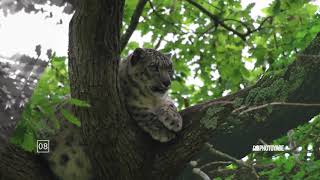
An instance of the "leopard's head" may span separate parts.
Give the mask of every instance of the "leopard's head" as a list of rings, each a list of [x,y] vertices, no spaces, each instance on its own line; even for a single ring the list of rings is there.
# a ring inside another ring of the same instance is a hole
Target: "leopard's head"
[[[164,54],[158,51],[153,49],[138,48],[129,56],[130,66],[131,72],[134,77],[134,80],[147,91],[151,94],[155,96],[163,96],[168,90],[170,88],[173,71],[171,56],[171,54]]]

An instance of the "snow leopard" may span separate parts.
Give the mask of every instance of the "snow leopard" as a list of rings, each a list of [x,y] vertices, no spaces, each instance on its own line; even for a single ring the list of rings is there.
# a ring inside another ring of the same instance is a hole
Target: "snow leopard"
[[[121,92],[128,111],[133,120],[136,121],[138,126],[155,140],[162,143],[168,142],[176,137],[176,133],[182,129],[182,119],[173,102],[169,97],[167,93],[170,87],[173,71],[171,55],[162,53],[153,49],[148,49],[136,48],[133,53],[120,63],[119,68],[119,73]],[[66,180],[73,179],[84,180],[95,179],[89,157],[84,153],[88,145],[84,144],[82,140],[79,128],[65,121],[62,127],[61,131],[54,137],[50,141],[50,153],[41,155],[47,160],[52,171],[55,175],[57,179]]]
[[[173,67],[171,58],[171,54],[164,54],[154,49],[140,48],[136,48],[133,53],[120,63],[119,73],[120,79],[120,86],[123,93],[125,103],[128,111],[131,116],[143,130],[147,133],[155,140],[161,142],[167,142],[175,138],[177,133],[182,129],[182,118],[178,112],[176,107],[168,95],[168,91],[170,87],[173,74]]]

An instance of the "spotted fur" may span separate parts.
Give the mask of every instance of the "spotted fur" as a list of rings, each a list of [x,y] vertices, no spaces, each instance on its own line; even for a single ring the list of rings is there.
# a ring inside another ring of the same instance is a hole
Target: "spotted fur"
[[[144,49],[138,48],[125,60],[121,62],[119,71],[120,77],[120,83],[124,99],[126,103],[128,111],[137,124],[154,139],[161,142],[167,142],[176,137],[176,133],[182,129],[182,119],[178,112],[172,100],[168,97],[167,92],[170,86],[172,73],[172,62],[169,56],[152,49]],[[49,163],[50,168],[59,180],[87,180],[94,179],[90,162],[85,153],[86,145],[82,143],[79,128],[67,124],[62,127],[61,132],[51,139],[50,150],[50,154],[43,154]]]
[[[61,130],[61,132],[51,139],[50,144],[50,153],[46,154],[41,154],[48,162],[51,169],[58,180],[87,180],[94,179],[94,175],[93,175],[90,161],[85,152],[86,145],[83,142],[80,135],[80,129],[66,122]]]
[[[167,142],[176,137],[176,133],[182,129],[182,119],[177,110],[172,100],[168,97],[167,92],[170,86],[173,70],[172,66],[171,55],[162,53],[153,49],[147,49],[137,48],[129,57],[120,64],[120,80],[121,88],[124,93],[124,96],[128,111],[137,124],[154,139],[161,142]]]

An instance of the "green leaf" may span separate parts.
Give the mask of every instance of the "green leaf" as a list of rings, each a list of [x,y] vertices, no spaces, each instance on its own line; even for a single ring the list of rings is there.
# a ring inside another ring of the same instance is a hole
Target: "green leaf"
[[[62,109],[61,108],[61,112],[64,117],[70,122],[78,126],[79,128],[81,125],[81,124],[80,120],[76,117],[70,112],[66,110]]]
[[[305,176],[305,172],[303,171],[299,171],[298,173],[293,176],[293,180],[300,180]]]
[[[31,132],[27,132],[24,136],[24,140],[22,144],[23,149],[28,150],[26,151],[31,151],[35,149],[36,149],[36,140],[34,135],[35,134]]]
[[[67,100],[67,103],[80,107],[90,107],[90,104],[86,103],[85,101],[73,98],[71,98]]]
[[[284,171],[285,173],[289,173],[295,165],[296,164],[292,161],[288,161],[284,163]]]

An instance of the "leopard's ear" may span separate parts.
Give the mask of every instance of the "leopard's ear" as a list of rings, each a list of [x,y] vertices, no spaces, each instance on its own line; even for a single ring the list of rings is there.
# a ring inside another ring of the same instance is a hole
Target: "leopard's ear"
[[[170,53],[165,53],[167,54],[163,54],[169,59],[173,58],[172,57],[172,54]]]
[[[140,60],[144,58],[146,53],[144,49],[142,48],[136,48],[132,54],[130,60],[131,64],[133,65],[137,64]]]

